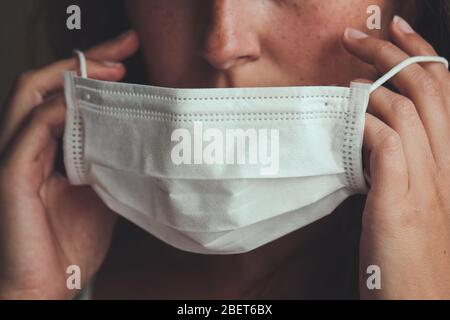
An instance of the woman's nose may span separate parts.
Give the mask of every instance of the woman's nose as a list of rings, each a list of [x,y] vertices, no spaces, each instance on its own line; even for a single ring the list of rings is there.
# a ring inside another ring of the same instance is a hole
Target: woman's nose
[[[260,56],[260,46],[256,27],[251,20],[256,18],[249,15],[253,1],[231,0],[211,0],[209,27],[206,36],[202,54],[205,59],[215,68],[221,70],[225,70],[233,68],[243,64],[257,60]]]

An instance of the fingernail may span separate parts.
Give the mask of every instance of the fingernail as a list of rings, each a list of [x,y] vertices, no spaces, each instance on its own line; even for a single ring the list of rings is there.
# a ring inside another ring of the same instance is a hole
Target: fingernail
[[[345,31],[345,35],[348,39],[355,40],[359,40],[364,39],[370,37],[365,33],[360,31],[352,28],[347,28]]]
[[[405,20],[399,16],[394,16],[393,20],[394,24],[401,32],[405,33],[410,34],[415,32],[411,26]]]
[[[115,39],[120,40],[121,40],[129,36],[133,31],[134,30],[129,30],[121,34]]]
[[[113,62],[107,61],[102,61],[101,63],[105,66],[107,67],[118,68],[122,67],[122,63]]]

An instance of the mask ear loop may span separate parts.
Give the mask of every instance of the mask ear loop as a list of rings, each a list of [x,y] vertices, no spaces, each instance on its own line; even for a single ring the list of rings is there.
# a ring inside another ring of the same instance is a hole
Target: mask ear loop
[[[370,89],[370,93],[372,93],[381,86],[392,78],[397,74],[407,67],[413,64],[423,62],[437,62],[445,64],[448,70],[449,63],[446,59],[442,57],[432,56],[415,56],[417,57],[412,57],[405,60],[396,66],[387,73],[377,81],[373,83]]]
[[[80,71],[81,77],[87,79],[87,67],[86,58],[83,52],[79,50],[74,50],[74,52],[77,56],[79,60],[80,66]]]
[[[372,93],[392,78],[397,74],[407,67],[413,64],[423,62],[435,62],[442,63],[446,65],[447,69],[449,68],[449,63],[446,59],[442,57],[432,56],[415,56],[417,57],[412,57],[405,60],[393,68],[387,73],[382,77],[372,84],[370,88],[370,93]],[[367,184],[371,187],[371,178],[369,173],[365,168],[363,172]]]

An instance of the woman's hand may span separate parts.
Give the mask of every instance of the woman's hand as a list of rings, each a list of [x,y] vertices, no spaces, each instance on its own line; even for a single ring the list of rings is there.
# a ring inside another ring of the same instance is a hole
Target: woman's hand
[[[360,249],[360,289],[362,298],[403,299],[431,299],[450,298],[450,74],[443,64],[437,63],[414,64],[401,72],[391,81],[401,94],[395,93],[385,88],[380,88],[373,93],[370,100],[365,133],[364,146],[370,157],[371,188],[365,207]],[[372,65],[382,74],[410,56],[437,55],[432,47],[400,18],[394,18],[390,32],[393,43],[350,31],[344,35],[344,44],[348,51],[365,62]],[[379,266],[381,271],[381,290],[368,290],[366,283],[368,276],[365,270],[372,265]]]
[[[82,285],[99,269],[109,246],[115,219],[115,214],[109,210],[89,187],[72,187],[67,179],[54,171],[54,162],[57,149],[57,140],[62,134],[65,118],[65,102],[61,91],[63,83],[62,72],[66,70],[78,70],[78,60],[73,58],[53,64],[40,70],[28,72],[21,76],[6,108],[0,126],[0,299],[19,299],[23,298],[52,299],[72,298],[77,292],[69,291],[66,286],[66,268],[72,264],[81,267]],[[125,75],[125,68],[120,61],[135,53],[138,47],[137,35],[133,32],[129,32],[120,37],[87,51],[89,77],[101,80],[118,81]]]

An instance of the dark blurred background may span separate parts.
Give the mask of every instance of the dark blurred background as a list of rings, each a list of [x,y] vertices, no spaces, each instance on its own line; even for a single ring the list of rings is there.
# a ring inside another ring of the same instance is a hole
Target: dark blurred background
[[[44,18],[45,11],[42,5],[42,0],[4,0],[0,2],[0,106],[3,107],[6,97],[12,86],[17,75],[26,70],[42,66],[53,60],[54,57],[50,49],[46,21]]]
[[[70,56],[75,48],[84,50],[98,43],[116,36],[130,27],[124,9],[124,0],[1,0],[0,5],[0,112],[13,85],[16,78],[24,71],[41,67],[57,60]],[[68,30],[66,23],[69,16],[66,11],[70,5],[78,5],[81,10],[81,30]],[[130,60],[127,64],[131,70],[143,68],[133,67],[140,62]]]

